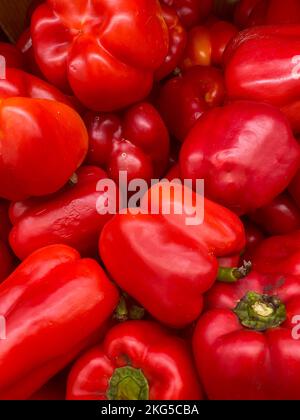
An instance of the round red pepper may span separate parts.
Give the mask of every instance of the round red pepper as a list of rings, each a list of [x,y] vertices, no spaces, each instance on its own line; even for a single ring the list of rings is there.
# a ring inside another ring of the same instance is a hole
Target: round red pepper
[[[73,400],[202,400],[202,394],[188,346],[182,339],[172,335],[155,322],[139,321],[130,321],[113,327],[106,336],[103,344],[92,349],[81,357],[72,368],[68,381],[67,394],[67,399]]]
[[[210,66],[211,65],[221,65],[223,61],[223,55],[226,48],[229,43],[238,32],[237,28],[231,23],[224,21],[217,21],[208,26],[196,26],[189,31],[188,36],[188,40],[187,45],[182,62],[180,66],[181,68],[186,69],[196,65]]]
[[[294,275],[300,275],[300,229],[287,235],[275,236],[266,239],[260,243],[253,255],[252,261],[253,261],[255,269],[260,272],[269,274],[280,273]]]
[[[167,168],[169,156],[169,136],[166,128],[159,114],[151,104],[147,103],[141,103],[129,108],[122,116],[114,115],[100,115],[93,113],[88,113],[85,118],[90,140],[87,161],[89,164],[101,166],[108,172],[109,176],[118,183],[120,171],[127,171],[128,181],[137,178],[149,181],[153,178],[160,178],[165,172]]]
[[[198,24],[206,19],[213,10],[213,0],[162,0],[162,2],[169,6],[173,7],[176,11],[185,27],[190,28]]]
[[[279,110],[264,104],[244,101],[238,101],[221,108],[216,108],[205,113],[191,130],[181,150],[180,163],[180,168],[183,179],[205,179],[205,193],[210,199],[214,200],[240,214],[244,214],[261,207],[267,204],[286,188],[297,171],[300,161],[300,148],[294,137],[286,119]],[[276,161],[276,170],[273,168]]]
[[[156,205],[159,214],[119,214],[106,224],[101,234],[99,247],[100,255],[109,273],[119,286],[137,301],[153,316],[161,322],[173,327],[183,327],[194,321],[202,312],[203,295],[212,285],[217,277],[218,267],[217,257],[223,257],[238,253],[244,249],[245,241],[243,225],[237,216],[228,210],[212,202],[201,197],[204,201],[204,219],[203,223],[191,226],[186,224],[186,214],[174,214],[174,208],[182,208],[182,199],[190,190],[186,187],[174,183],[171,188],[164,188],[162,183],[151,188],[142,201],[142,207],[146,205],[149,197],[149,205]],[[194,214],[195,209],[191,208],[191,203],[184,203],[188,215]],[[163,210],[170,203],[170,214],[164,214]],[[196,194],[192,192],[192,199],[195,205]]]
[[[187,40],[187,35],[186,31],[181,22],[177,14],[173,8],[162,5],[162,13],[165,21],[168,27],[169,33],[169,51],[165,59],[163,64],[156,70],[155,75],[155,80],[160,80],[164,78],[170,74],[177,66],[181,60],[184,52]]]
[[[84,256],[96,256],[99,235],[106,223],[113,215],[100,212],[111,206],[116,206],[117,195],[102,191],[97,191],[97,183],[108,176],[104,171],[96,167],[81,167],[76,174],[75,180],[61,191],[49,197],[30,199],[24,202],[11,203],[10,215],[13,226],[10,236],[10,244],[15,254],[22,260],[36,250],[45,246],[59,243],[71,246],[78,250]]]
[[[225,72],[226,85],[228,95],[231,100],[246,99],[267,103],[279,107],[288,118],[294,131],[300,132],[300,57],[299,53],[300,45],[300,25],[280,25],[276,26],[269,26],[257,27],[243,31],[230,43],[224,55],[224,60],[226,65]]]
[[[210,67],[195,66],[184,72],[178,76],[171,79],[165,83],[160,92],[157,104],[167,126],[171,133],[177,140],[184,141],[189,131],[204,112],[216,106],[222,105],[225,97],[225,89],[223,76],[220,70]]]
[[[3,42],[0,42],[0,58],[4,58],[5,62],[1,62],[1,66],[5,65],[7,69],[8,68],[14,67],[15,68],[23,68],[24,64],[23,58],[21,53],[20,52],[17,48],[17,47],[11,44]]]
[[[22,200],[32,196],[41,196],[55,192],[64,185],[80,165],[86,156],[88,145],[88,136],[83,122],[76,112],[64,104],[49,100],[21,98],[3,99],[0,103],[0,126],[1,130],[0,147],[0,176],[1,180],[0,189],[0,197],[12,200]]]
[[[52,83],[64,91],[72,91],[87,108],[102,112],[109,112],[129,105],[145,98],[149,93],[152,87],[154,73],[164,61],[168,51],[168,31],[157,0],[121,0],[117,2],[108,0],[80,0],[75,3],[65,0],[49,0],[35,10],[31,23],[31,32],[36,60],[45,77]]]
[[[99,338],[101,330],[113,312],[118,302],[118,291],[95,260],[87,259],[80,259],[78,252],[71,248],[63,245],[53,245],[39,250],[26,259],[0,286],[0,314],[5,320],[6,340],[0,340],[0,364],[1,370],[0,399],[25,399],[29,397],[51,378],[65,367],[82,351],[95,343],[95,336]]]
[[[288,193],[283,193],[274,199],[268,204],[262,208],[259,209],[249,215],[250,219],[256,223],[265,233],[272,235],[278,235],[290,233],[300,228],[300,210],[292,198]]]
[[[299,278],[279,275],[265,276],[257,273],[253,273],[234,284],[216,284],[207,295],[207,305],[210,310],[200,319],[196,328],[193,341],[194,353],[201,381],[209,399],[234,400],[287,400],[300,398],[300,341],[297,333],[299,320],[300,302],[300,285]]]

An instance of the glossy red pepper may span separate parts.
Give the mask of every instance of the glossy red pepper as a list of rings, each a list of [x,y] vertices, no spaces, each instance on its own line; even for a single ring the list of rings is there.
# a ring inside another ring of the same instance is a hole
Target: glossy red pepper
[[[188,28],[190,28],[198,24],[206,19],[213,10],[213,0],[162,0],[163,3],[174,8],[179,16],[184,25]]]
[[[86,156],[88,145],[88,138],[86,129],[82,120],[74,110],[64,104],[53,101],[20,97],[1,100],[0,105],[0,126],[1,130],[0,147],[0,197],[12,200],[22,200],[32,196],[41,196],[56,192],[64,185],[80,165]]]
[[[268,105],[254,102],[238,101],[221,108],[216,108],[207,112],[196,124],[190,132],[181,150],[180,163],[180,169],[183,177],[189,179],[205,179],[205,192],[208,198],[214,200],[240,214],[244,214],[261,207],[267,204],[285,189],[297,171],[300,161],[300,148],[294,137],[286,119],[279,110]],[[274,170],[274,162],[276,162],[276,170]]]
[[[5,79],[0,79],[0,98],[3,99],[13,97],[25,97],[37,99],[45,99],[57,101],[63,103],[67,105],[72,106],[72,102],[68,99],[66,95],[62,94],[59,90],[54,87],[46,82],[30,74],[18,69],[7,69]]]
[[[196,26],[191,29],[188,34],[188,40],[186,49],[180,67],[186,69],[196,65],[210,66],[211,65],[221,65],[223,60],[223,55],[226,48],[230,41],[237,35],[238,31],[234,25],[226,21],[215,21],[211,25],[201,26]]]
[[[244,230],[239,218],[228,210],[204,198],[204,222],[193,226],[186,224],[186,214],[194,214],[195,210],[191,205],[197,205],[195,193],[191,194],[192,203],[184,202],[184,214],[174,213],[174,208],[183,208],[182,198],[191,190],[179,184],[173,184],[165,189],[162,183],[151,188],[142,201],[142,209],[148,209],[147,203],[157,206],[157,214],[118,214],[104,227],[100,239],[100,255],[109,273],[119,286],[137,301],[153,316],[161,322],[173,327],[183,327],[194,321],[202,311],[203,293],[211,287],[217,277],[218,267],[217,257],[223,257],[238,253],[243,250],[245,243]],[[170,215],[163,211],[170,204]]]
[[[45,77],[52,83],[64,91],[72,91],[87,108],[102,112],[109,112],[132,104],[145,98],[149,93],[152,87],[154,73],[163,62],[168,52],[168,31],[157,0],[121,0],[117,2],[108,0],[80,0],[72,3],[68,0],[49,0],[36,9],[33,15],[31,23],[31,32],[36,60]]]
[[[280,235],[292,232],[300,228],[300,210],[291,196],[287,193],[283,193],[274,199],[268,204],[262,208],[259,209],[249,215],[250,219],[254,221],[265,233],[272,235]]]
[[[1,70],[3,70],[3,66],[7,68],[12,68],[10,67],[19,68],[23,68],[24,64],[23,58],[21,53],[20,52],[17,48],[17,47],[11,44],[3,42],[0,42],[0,52],[1,66]]]
[[[266,239],[260,243],[253,255],[252,261],[256,270],[263,273],[280,273],[294,275],[300,275],[300,229],[294,232],[286,235],[274,236]]]
[[[25,260],[0,286],[0,313],[6,323],[6,339],[0,341],[1,378],[0,389],[0,399],[21,399],[28,398],[52,377],[71,362],[81,351],[94,342],[94,336],[99,334],[106,321],[112,313],[118,301],[118,293],[101,268],[94,260],[80,258],[79,254],[72,248],[62,245],[54,245],[37,251]]]
[[[207,295],[207,305],[209,309],[201,319],[197,325],[193,341],[194,352],[199,374],[208,398],[212,400],[298,400],[300,396],[300,350],[299,329],[300,293],[300,282],[298,277],[294,277],[278,275],[266,276],[257,273],[253,273],[234,284],[216,284]]]
[[[115,326],[110,330],[102,344],[90,350],[77,361],[72,369],[68,380],[67,399],[73,400],[202,400],[202,394],[189,349],[184,340],[172,335],[155,322],[137,321],[132,321]]]
[[[101,168],[87,166],[79,168],[73,183],[70,182],[68,186],[61,191],[49,197],[30,199],[24,202],[11,203],[10,215],[13,226],[10,236],[10,244],[16,255],[22,260],[36,250],[45,246],[59,243],[68,245],[73,247],[85,256],[96,256],[99,235],[104,225],[112,216],[102,211],[111,206],[116,206],[116,201],[118,197],[111,193],[97,190],[97,183],[108,176]]]
[[[293,24],[300,23],[300,4],[298,0],[288,0],[284,2],[281,0],[241,0],[237,5],[235,12],[235,21],[242,29],[251,26],[281,24]]]
[[[225,62],[225,73],[226,85],[229,98],[233,100],[242,99],[253,100],[268,103],[278,107],[286,114],[295,132],[300,132],[300,103],[299,99],[300,91],[300,57],[299,53],[300,43],[300,24],[298,25],[285,25],[257,27],[241,32],[229,45],[224,56]]]
[[[129,180],[137,178],[144,179],[149,181],[153,178],[160,178],[165,172],[167,168],[169,156],[169,136],[166,128],[159,114],[151,104],[147,103],[140,103],[130,108],[121,116],[115,115],[88,113],[85,119],[89,135],[90,141],[89,151],[87,161],[89,164],[101,166],[106,170],[111,178],[118,182],[120,171],[126,171]]]
[[[160,92],[157,104],[159,110],[170,132],[177,140],[184,141],[189,131],[204,112],[216,106],[222,105],[225,97],[225,89],[223,76],[220,70],[212,67],[195,66],[184,72],[178,76],[171,79],[165,83]]]
[[[186,45],[187,39],[187,35],[186,31],[179,18],[176,12],[173,8],[163,5],[162,6],[162,11],[163,17],[168,27],[169,35],[169,51],[165,59],[163,64],[156,70],[155,75],[155,80],[160,80],[164,78],[170,74],[177,66],[180,62],[182,58]]]
[[[14,268],[14,259],[10,249],[9,249],[7,244],[1,240],[0,241],[0,282],[4,280],[13,270]]]

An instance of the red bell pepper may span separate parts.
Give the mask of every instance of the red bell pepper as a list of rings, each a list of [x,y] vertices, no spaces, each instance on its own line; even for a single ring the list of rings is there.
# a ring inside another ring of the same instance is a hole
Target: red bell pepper
[[[31,23],[31,32],[36,60],[44,75],[50,82],[58,87],[63,91],[72,91],[87,108],[102,112],[109,112],[132,104],[145,98],[149,93],[152,87],[154,73],[163,62],[168,52],[168,31],[157,0],[121,0],[117,1],[103,0],[80,0],[75,3],[68,0],[49,0],[37,8],[33,15]]]
[[[116,326],[109,331],[102,344],[92,349],[81,357],[75,364],[68,378],[67,399],[73,400],[202,400],[202,394],[189,349],[184,340],[172,335],[155,322],[139,321],[131,321]]]
[[[165,83],[160,92],[157,105],[171,134],[178,140],[184,141],[189,131],[204,112],[216,106],[222,105],[225,97],[225,92],[224,79],[220,70],[212,67],[195,66],[184,72],[178,76],[171,79]]]
[[[13,226],[10,236],[10,244],[16,255],[22,260],[36,250],[45,246],[59,243],[68,245],[73,247],[85,256],[95,256],[97,252],[97,246],[100,232],[105,224],[112,216],[104,213],[100,210],[112,206],[116,206],[117,197],[109,192],[97,191],[97,184],[102,179],[107,178],[106,173],[99,168],[86,166],[79,169],[72,185],[71,181],[68,186],[61,191],[49,197],[34,198],[21,202],[12,203],[10,210],[10,215]]]
[[[153,178],[159,178],[166,172],[169,156],[169,136],[166,128],[159,114],[151,104],[147,103],[140,103],[128,109],[122,116],[105,114],[101,115],[92,112],[87,114],[85,120],[89,135],[90,143],[87,163],[100,166],[106,170],[111,178],[118,182],[120,171],[126,171],[128,176],[128,180],[139,178],[149,181]]]
[[[269,237],[260,243],[253,255],[252,261],[256,270],[263,273],[280,273],[294,275],[300,275],[300,230],[295,231],[295,232],[285,235]]]
[[[213,0],[162,0],[163,3],[174,8],[181,20],[185,27],[190,28],[198,24],[206,19],[213,10]]]
[[[22,54],[23,59],[24,63],[24,67],[28,72],[37,76],[43,79],[43,75],[36,61],[33,48],[31,35],[30,28],[27,28],[21,35],[18,40],[16,45],[18,49]]]
[[[201,314],[203,301],[203,293],[209,289],[216,279],[218,271],[217,257],[223,257],[238,253],[243,250],[245,243],[245,237],[243,226],[238,217],[226,209],[204,198],[204,223],[193,226],[186,225],[186,214],[174,213],[174,208],[183,207],[182,197],[191,192],[188,188],[178,184],[172,184],[172,188],[163,188],[163,182],[151,188],[142,201],[143,208],[149,197],[149,204],[156,204],[159,214],[119,214],[106,224],[100,238],[100,255],[109,273],[119,286],[137,301],[153,316],[161,322],[173,327],[183,327],[194,321]],[[184,203],[184,208],[188,214],[194,214],[195,209],[191,207],[191,203]],[[170,214],[165,214],[162,210],[170,203]],[[196,196],[193,192],[192,199],[195,206]],[[162,199],[157,198],[160,193]]]
[[[222,63],[224,51],[231,40],[237,35],[238,31],[234,25],[225,21],[219,21],[217,20],[210,25],[202,26],[196,26],[189,31],[187,45],[182,62],[180,66],[181,68],[186,69],[196,65],[210,66],[211,65],[221,65]]]
[[[299,332],[300,290],[300,282],[298,277],[278,275],[264,276],[257,273],[253,273],[234,284],[215,284],[206,297],[209,310],[200,320],[196,328],[193,341],[194,353],[201,381],[209,399],[234,400],[291,400],[300,398],[300,347]]]
[[[25,97],[37,99],[45,99],[57,101],[63,103],[67,105],[72,106],[72,104],[70,100],[56,88],[44,81],[32,75],[21,70],[15,69],[7,69],[5,79],[0,79],[0,98],[3,99],[13,97]]]
[[[291,196],[287,193],[283,193],[274,199],[267,205],[255,211],[249,215],[250,219],[258,225],[266,234],[275,235],[280,235],[292,232],[300,228],[300,210]]]
[[[229,98],[233,100],[242,99],[253,100],[268,103],[278,107],[286,114],[295,132],[300,132],[300,120],[299,116],[300,110],[300,58],[299,54],[300,44],[300,25],[279,25],[277,26],[269,26],[257,27],[241,32],[229,45],[224,56],[226,66],[225,71],[226,85]]]
[[[12,200],[22,200],[32,196],[40,196],[56,192],[64,185],[84,160],[88,147],[88,138],[86,129],[82,120],[74,110],[64,104],[55,101],[23,98],[4,99],[0,101],[0,127],[1,131],[0,146],[0,197]]]
[[[108,279],[103,271],[96,261],[88,259],[81,259],[76,250],[63,245],[56,245],[41,249],[26,259],[0,286],[0,314],[4,318],[6,326],[6,339],[0,341],[0,364],[1,370],[0,399],[25,399],[29,397],[52,377],[70,363],[80,352],[93,343],[96,335],[100,337],[101,330],[117,304],[118,300],[118,291]]]
[[[160,80],[164,78],[170,74],[177,66],[181,60],[186,46],[187,39],[187,35],[186,31],[179,18],[176,12],[173,8],[163,5],[162,6],[162,11],[163,17],[168,27],[169,35],[169,51],[165,59],[163,64],[156,70],[155,75],[155,80]]]
[[[21,53],[20,52],[17,48],[17,47],[11,44],[3,42],[0,42],[0,59],[5,60],[5,62],[1,61],[1,66],[5,66],[7,68],[13,67],[16,68],[23,68],[24,64],[23,58]]]
[[[281,0],[241,0],[237,5],[235,12],[235,21],[241,28],[245,28],[251,26],[265,25],[282,24],[293,24],[300,23],[300,4],[298,0],[288,0],[284,2]]]
[[[279,110],[268,105],[245,101],[238,101],[221,108],[216,108],[207,112],[203,115],[190,132],[181,150],[180,163],[180,168],[183,179],[205,179],[205,190],[207,197],[231,209],[239,214],[244,214],[266,205],[286,188],[297,171],[300,163],[300,148],[294,137],[286,119]],[[276,170],[274,170],[274,162],[276,162]]]

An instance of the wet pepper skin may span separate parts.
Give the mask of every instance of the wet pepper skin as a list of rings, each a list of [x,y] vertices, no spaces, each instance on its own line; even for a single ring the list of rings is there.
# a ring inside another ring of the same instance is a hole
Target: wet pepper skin
[[[72,91],[87,108],[97,111],[108,112],[130,105],[146,97],[151,89],[155,70],[162,64],[168,52],[168,30],[157,0],[81,0],[74,2],[67,0],[49,0],[36,9],[33,15],[31,23],[31,32],[36,60],[44,75],[50,82],[65,91]]]
[[[278,275],[266,276],[254,272],[235,284],[224,284],[218,283],[211,289],[206,298],[206,303],[208,310],[198,323],[193,340],[194,353],[200,377],[208,398],[212,400],[252,400],[298,400],[300,396],[300,339],[294,336],[292,331],[299,321],[295,322],[294,316],[299,316],[300,306],[300,282],[298,277]],[[286,316],[279,326],[273,326],[262,331],[243,326],[237,314],[233,311],[248,292],[253,292],[278,299],[285,305]],[[299,333],[298,326],[295,332]]]
[[[78,252],[71,248],[63,245],[53,245],[39,250],[26,259],[0,286],[0,314],[6,318],[6,340],[0,340],[0,362],[1,370],[0,399],[25,399],[29,397],[52,377],[66,366],[84,349],[94,342],[94,334],[98,335],[117,304],[118,300],[118,293],[96,261],[88,259],[80,259]]]
[[[91,112],[86,115],[85,120],[89,135],[89,152],[87,158],[89,164],[100,166],[106,170],[111,178],[118,183],[120,171],[127,171],[128,180],[139,178],[148,181],[154,178],[160,178],[165,173],[168,164],[170,144],[169,143],[169,135],[162,119],[157,111],[151,104],[145,102],[130,107],[123,115],[109,114],[96,114]]]
[[[84,256],[96,256],[99,235],[104,225],[113,216],[99,213],[109,206],[117,204],[115,194],[97,190],[97,185],[100,180],[107,178],[107,174],[99,168],[84,166],[78,170],[76,180],[61,191],[49,197],[31,199],[21,202],[12,203],[10,209],[10,217],[13,224],[13,228],[10,234],[10,244],[16,255],[22,260],[36,250],[45,246],[59,243],[71,246],[78,250]]]
[[[144,395],[139,394],[139,390],[132,394],[127,391],[134,391],[130,382],[122,390],[122,383],[118,384],[118,388],[114,399],[178,400],[202,400],[202,394],[194,368],[191,355],[186,343],[180,338],[173,336],[159,325],[153,322],[141,321],[132,321],[115,326],[110,330],[102,344],[94,348],[85,354],[76,362],[69,375],[67,391],[67,400],[103,400],[112,399],[107,395],[110,389],[110,380],[117,368],[129,367],[139,370],[145,379],[147,391]]]
[[[268,105],[254,102],[238,101],[221,108],[216,108],[203,115],[190,132],[182,148],[180,158],[180,170],[183,177],[189,179],[205,179],[205,190],[207,197],[220,203],[241,215],[261,207],[267,204],[286,188],[297,171],[300,163],[300,148],[294,137],[287,120],[279,110]]]
[[[243,31],[231,42],[225,53],[225,76],[228,95],[231,100],[243,99],[264,102],[279,107],[285,114],[296,132],[300,131],[300,103],[299,99],[300,91],[300,24],[298,25],[285,25],[257,27]]]
[[[104,228],[101,235],[99,249],[101,257],[108,271],[117,284],[144,307],[157,319],[161,322],[172,327],[181,328],[196,320],[202,310],[203,302],[203,293],[211,287],[217,277],[218,265],[217,257],[222,257],[238,254],[245,246],[245,236],[242,224],[237,216],[228,210],[208,200],[204,204],[204,222],[193,226],[186,225],[186,214],[174,214],[174,210],[170,207],[170,214],[163,214],[162,208],[170,203],[178,208],[182,205],[182,192],[187,193],[187,188],[175,183],[172,190],[161,189],[162,183],[150,189],[142,201],[142,208],[147,205],[146,200],[149,196],[149,203],[157,204],[158,214],[153,215],[149,214],[133,215],[129,213],[116,215]],[[193,210],[188,203],[186,208],[193,214]],[[162,195],[162,200],[157,199],[159,191]],[[191,197],[195,204],[195,194]]]
[[[12,200],[22,200],[32,196],[41,196],[56,192],[64,185],[84,160],[88,147],[88,138],[86,129],[82,120],[74,110],[64,104],[50,100],[35,99],[19,97],[21,98],[11,98],[0,101],[0,126],[1,130],[0,147],[0,197]]]

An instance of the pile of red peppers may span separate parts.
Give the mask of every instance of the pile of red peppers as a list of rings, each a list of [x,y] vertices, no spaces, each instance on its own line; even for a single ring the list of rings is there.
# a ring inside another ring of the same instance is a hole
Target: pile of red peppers
[[[292,0],[36,0],[29,9],[23,33],[14,45],[3,38],[0,48],[0,400],[300,400],[300,1]],[[147,189],[132,207],[133,189],[124,207],[120,173],[130,182],[143,181]],[[186,223],[196,211],[198,223]],[[99,188],[107,180],[112,188]],[[204,188],[199,193],[198,180]]]

